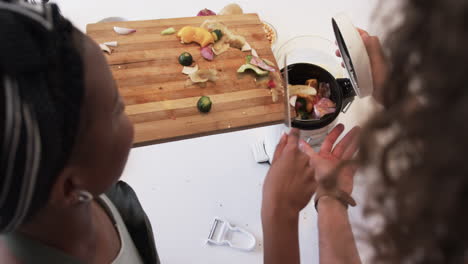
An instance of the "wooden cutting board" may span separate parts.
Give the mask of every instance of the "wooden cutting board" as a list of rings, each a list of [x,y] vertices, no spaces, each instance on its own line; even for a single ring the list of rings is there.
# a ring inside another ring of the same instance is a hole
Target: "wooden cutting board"
[[[187,138],[279,123],[283,120],[283,105],[281,96],[275,104],[265,83],[256,82],[253,74],[237,74],[236,70],[244,63],[246,56],[251,54],[233,48],[217,57],[212,62],[202,59],[199,44],[181,44],[176,35],[160,35],[161,31],[171,26],[178,30],[187,25],[198,26],[207,19],[215,19],[224,23],[233,33],[244,36],[249,44],[256,50],[261,58],[275,61],[270,45],[265,35],[261,21],[257,14],[244,14],[246,15],[199,17],[138,21],[87,24],[87,34],[98,43],[118,41],[118,47],[112,48],[112,54],[106,56],[126,106],[126,112],[136,128],[134,142],[136,146]],[[185,51],[191,53],[196,63],[202,69],[218,69],[220,78],[214,83],[208,82],[205,87],[195,84],[191,85],[187,83],[188,76],[181,73],[183,67],[178,62],[178,56]],[[197,100],[204,95],[210,97],[213,103],[210,114],[200,114],[196,107]],[[114,26],[137,29],[137,32],[129,35],[118,35],[113,31]]]

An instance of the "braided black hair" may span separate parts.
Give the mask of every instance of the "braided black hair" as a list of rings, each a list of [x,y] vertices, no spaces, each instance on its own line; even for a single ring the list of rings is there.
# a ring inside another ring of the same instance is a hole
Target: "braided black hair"
[[[34,120],[36,121],[41,149],[40,154],[40,162],[35,183],[33,187],[31,203],[26,210],[27,217],[21,221],[13,223],[15,213],[22,198],[21,189],[25,181],[31,181],[31,175],[24,174],[27,168],[26,160],[28,144],[24,130],[25,124],[21,124],[21,134],[17,152],[13,154],[8,142],[4,140],[7,127],[4,121],[8,114],[6,110],[7,98],[7,82],[0,81],[0,141],[2,153],[2,160],[0,170],[0,196],[6,196],[5,202],[0,205],[0,232],[8,232],[13,230],[36,214],[47,202],[53,184],[57,176],[67,163],[70,158],[76,139],[80,121],[80,113],[84,95],[84,82],[83,63],[78,46],[80,42],[75,34],[72,24],[61,16],[57,6],[52,4],[47,4],[46,9],[50,11],[53,28],[49,30],[35,21],[23,15],[0,8],[0,34],[3,40],[0,44],[0,76],[12,81],[22,104],[29,106]],[[8,158],[12,155],[16,155],[13,173],[13,177],[8,189],[1,193],[7,183],[6,171],[10,163]],[[4,3],[13,1],[0,1]]]

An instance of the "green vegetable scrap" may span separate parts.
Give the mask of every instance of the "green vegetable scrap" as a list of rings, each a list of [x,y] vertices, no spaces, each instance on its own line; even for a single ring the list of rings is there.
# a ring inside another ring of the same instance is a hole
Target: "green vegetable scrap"
[[[176,31],[173,27],[169,27],[171,28],[168,28],[162,31],[161,34],[164,35],[170,35],[175,33]]]
[[[220,40],[222,38],[223,34],[221,30],[220,29],[216,29],[212,31],[213,39],[214,37],[215,42]]]
[[[255,72],[258,76],[265,76],[269,75],[269,71],[265,71],[256,66],[255,66],[251,64],[244,64],[236,71],[239,73],[243,73],[247,70],[251,70]]]

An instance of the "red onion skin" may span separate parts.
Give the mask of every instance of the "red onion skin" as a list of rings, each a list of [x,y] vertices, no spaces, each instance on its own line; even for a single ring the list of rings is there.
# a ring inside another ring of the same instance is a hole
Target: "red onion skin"
[[[198,16],[212,16],[216,15],[216,13],[206,8],[204,9],[199,11],[197,15]]]
[[[207,60],[212,61],[214,58],[214,54],[212,50],[212,46],[210,45],[207,46],[202,48],[201,49],[201,53],[202,57],[206,59]]]

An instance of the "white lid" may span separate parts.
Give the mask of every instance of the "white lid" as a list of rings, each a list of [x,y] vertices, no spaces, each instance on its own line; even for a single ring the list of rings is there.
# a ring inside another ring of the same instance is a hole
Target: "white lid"
[[[338,46],[340,51],[347,71],[348,71],[352,85],[358,97],[362,98],[366,96],[372,95],[373,89],[373,81],[370,60],[365,46],[359,32],[345,13],[341,13],[333,17],[332,22],[334,31]]]

